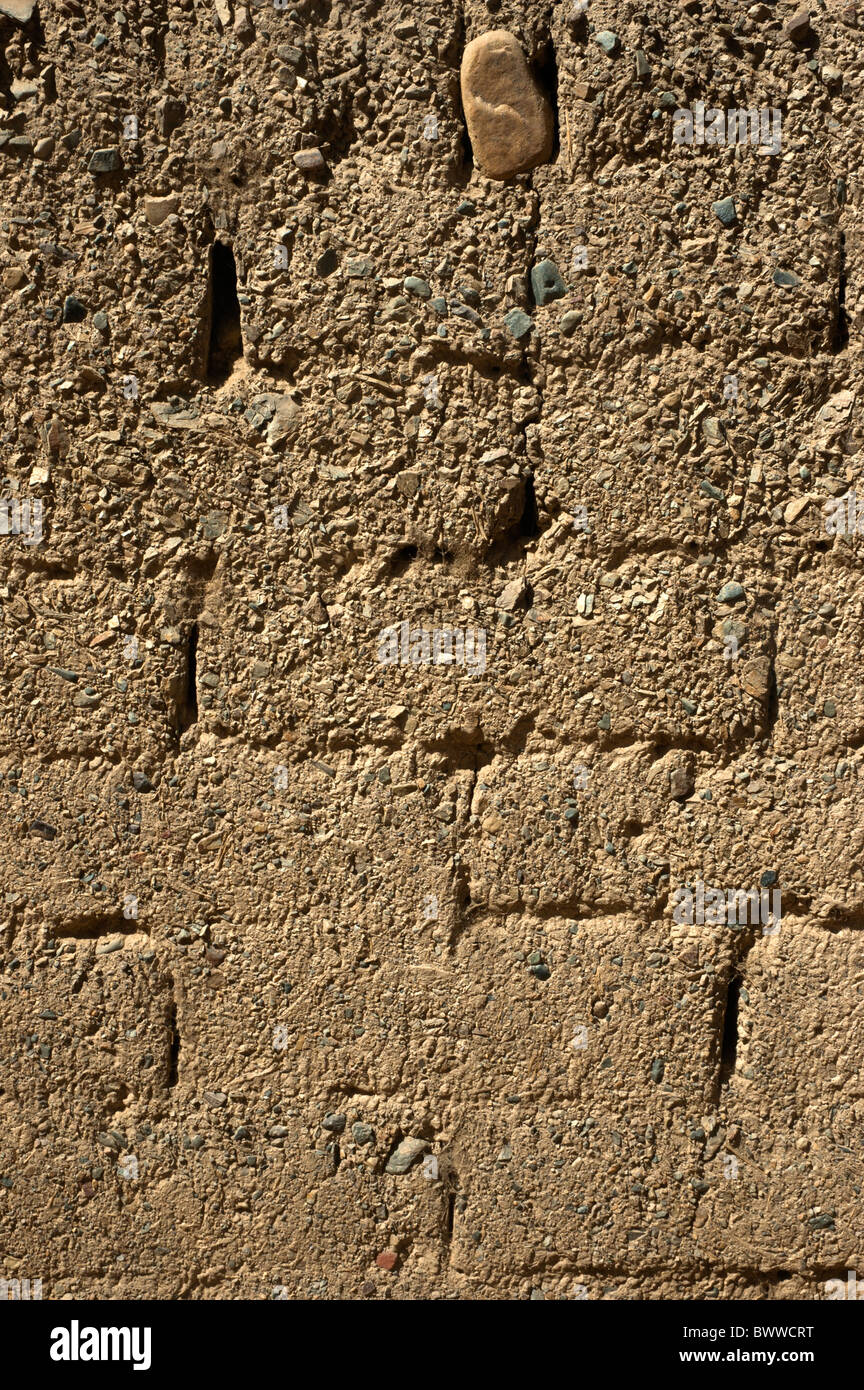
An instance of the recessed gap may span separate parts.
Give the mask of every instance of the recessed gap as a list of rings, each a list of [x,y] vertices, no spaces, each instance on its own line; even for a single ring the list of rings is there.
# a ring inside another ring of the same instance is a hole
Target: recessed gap
[[[455,1217],[456,1193],[452,1192],[448,1195],[447,1204],[446,1227],[446,1234],[445,1238],[447,1242],[452,1241],[454,1231]]]
[[[131,934],[144,930],[135,919],[126,919],[120,910],[102,914],[85,914],[67,919],[53,928],[52,934],[55,939],[95,940],[105,935],[116,933]]]
[[[738,1036],[738,1018],[741,981],[737,975],[733,975],[728,986],[724,1015],[720,1065],[720,1085],[726,1084],[734,1072],[737,1058]]]
[[[189,631],[187,643],[183,698],[181,703],[179,724],[182,733],[198,721],[197,686],[197,654],[199,635],[198,623],[193,623]]]
[[[557,58],[553,40],[550,36],[540,47],[535,68],[535,78],[549,101],[553,117],[553,147],[551,161],[555,160],[559,151],[558,96],[558,73]]]
[[[461,172],[467,180],[474,167],[473,149],[468,131],[461,93],[461,81],[460,83],[458,70],[455,75],[454,89],[456,98],[458,123],[461,134],[460,147],[460,160]],[[455,16],[454,33],[451,42],[459,56],[457,63],[457,68],[462,59],[466,42],[466,28],[464,14],[460,5]]]
[[[390,559],[390,568],[392,577],[398,577],[404,574],[412,563],[418,556],[418,548],[414,545],[405,545],[397,550]]]
[[[210,284],[209,288],[210,324],[207,370],[207,380],[218,385],[228,379],[236,362],[242,355],[242,341],[240,307],[237,295],[237,276],[235,260],[231,247],[217,240],[210,248],[209,266]]]
[[[775,726],[779,717],[779,697],[775,671],[772,664],[766,714],[769,728],[773,729]]]
[[[168,1088],[172,1088],[177,1084],[179,1063],[180,1041],[177,1019],[177,1009],[176,1002],[172,1002],[169,1009],[168,1021],[170,1037],[167,1084]]]
[[[519,536],[525,538],[533,538],[539,536],[539,517],[533,476],[529,474],[524,481],[524,500],[522,512],[519,522]]]

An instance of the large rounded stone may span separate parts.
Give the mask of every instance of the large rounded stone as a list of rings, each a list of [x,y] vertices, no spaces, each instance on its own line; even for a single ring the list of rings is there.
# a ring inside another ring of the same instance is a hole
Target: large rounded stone
[[[461,69],[462,100],[475,160],[480,169],[490,177],[503,180],[550,160],[553,142],[553,116],[551,107],[534,80],[518,40],[506,30],[493,30],[471,41],[465,49]]]

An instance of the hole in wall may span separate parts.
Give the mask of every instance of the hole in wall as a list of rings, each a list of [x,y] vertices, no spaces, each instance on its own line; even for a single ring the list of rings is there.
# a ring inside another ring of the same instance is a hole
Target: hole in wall
[[[448,1196],[447,1202],[446,1223],[446,1235],[445,1237],[448,1242],[452,1240],[455,1226],[456,1202],[456,1192],[451,1192]]]
[[[169,1009],[168,1023],[170,1038],[168,1062],[167,1084],[170,1089],[176,1085],[178,1078],[180,1043],[180,1037],[178,1027],[176,1003],[172,1003]]]
[[[392,556],[390,560],[390,572],[393,577],[399,577],[405,574],[411,563],[418,558],[418,548],[413,543],[399,548]]]
[[[235,364],[242,356],[242,342],[240,308],[237,292],[237,272],[232,248],[225,243],[216,240],[210,248],[209,259],[209,292],[208,297],[210,318],[207,366],[207,380],[219,385],[230,376]]]
[[[533,475],[529,474],[524,478],[524,500],[522,512],[519,521],[519,536],[523,538],[533,538],[539,536],[539,516]]]
[[[180,732],[183,732],[197,722],[198,716],[197,687],[197,655],[199,636],[198,624],[193,622],[187,638],[183,695],[180,703],[179,720]]]
[[[724,1013],[721,1047],[720,1072],[721,1085],[726,1083],[734,1072],[737,1059],[738,1037],[738,1021],[741,981],[737,975],[733,975],[729,982]]]
[[[557,57],[553,40],[549,36],[540,45],[534,67],[534,74],[538,84],[549,102],[553,118],[553,146],[550,162],[555,160],[559,152],[558,89],[558,72]]]

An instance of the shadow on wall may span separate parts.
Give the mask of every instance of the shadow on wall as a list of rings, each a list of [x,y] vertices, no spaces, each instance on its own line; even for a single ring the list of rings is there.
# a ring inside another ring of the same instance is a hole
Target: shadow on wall
[[[217,240],[209,250],[209,282],[206,310],[209,316],[209,328],[206,373],[206,381],[216,385],[224,383],[231,374],[236,363],[243,355],[241,328],[240,307],[237,295],[237,274],[234,256],[230,246]]]

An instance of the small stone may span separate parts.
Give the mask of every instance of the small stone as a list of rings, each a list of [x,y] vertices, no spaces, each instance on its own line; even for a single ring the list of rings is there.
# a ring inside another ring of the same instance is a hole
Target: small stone
[[[812,1230],[830,1229],[834,1227],[834,1217],[827,1214],[820,1214],[809,1219],[809,1224]]]
[[[829,86],[838,85],[842,84],[844,75],[842,71],[830,65],[824,65],[821,71],[821,77],[824,83]]]
[[[594,42],[598,44],[605,53],[610,56],[615,53],[619,45],[619,37],[612,31],[606,30],[602,30],[593,35]]]
[[[356,1143],[360,1145],[366,1145],[371,1144],[374,1140],[374,1130],[372,1126],[363,1122],[356,1122],[352,1127],[352,1135]]]
[[[449,306],[450,312],[453,316],[461,318],[472,323],[477,324],[481,323],[480,316],[469,306],[454,300]],[[439,329],[444,327],[439,325]]]
[[[547,964],[541,963],[530,967],[531,972],[534,977],[542,981],[548,980],[551,975],[551,971]]]
[[[30,823],[30,833],[35,835],[40,838],[47,840],[53,840],[56,836],[57,832],[54,827],[40,819],[36,819]]]
[[[405,290],[410,293],[422,299],[427,300],[431,298],[431,288],[425,280],[415,276],[409,276],[404,279],[403,284]]]
[[[133,788],[140,793],[145,794],[153,791],[154,787],[152,783],[144,773],[139,771],[134,771],[132,775]]]
[[[522,338],[528,334],[532,326],[532,319],[520,309],[514,308],[507,313],[504,318],[504,323],[512,334],[517,340]]]
[[[508,583],[502,591],[496,602],[496,607],[505,612],[513,612],[521,601],[525,593],[525,582],[523,578],[516,578]]]
[[[538,307],[542,307],[549,302],[562,298],[567,292],[566,287],[556,266],[550,259],[544,259],[532,267],[531,274],[531,284],[534,301]]]
[[[173,131],[186,119],[186,107],[184,101],[178,98],[165,96],[155,105],[154,112],[158,132],[164,138],[168,138]]]
[[[326,163],[320,149],[313,147],[313,148],[296,151],[293,156],[293,161],[296,167],[305,173],[314,173],[323,171],[326,167]]]
[[[741,686],[748,694],[757,699],[762,700],[767,699],[773,684],[773,667],[769,656],[760,656],[751,661],[743,668],[740,678]]]
[[[810,504],[810,496],[806,496],[791,499],[784,509],[784,524],[789,525],[794,524],[798,518]]]
[[[111,173],[119,170],[121,166],[119,151],[115,146],[97,150],[91,155],[88,165],[88,173],[95,174]]]
[[[234,19],[233,32],[236,39],[243,44],[248,44],[255,38],[255,32],[249,9],[239,5],[236,10]]]
[[[33,15],[38,0],[0,0],[0,13],[22,24],[29,22]]]
[[[703,479],[700,483],[700,492],[716,501],[725,502],[725,497],[722,491],[715,486],[707,479]]]
[[[398,1256],[394,1251],[381,1251],[376,1257],[376,1265],[383,1270],[390,1272],[395,1268],[398,1262]]]
[[[373,273],[374,267],[370,257],[351,257],[346,260],[345,273],[348,278],[369,278]]]
[[[737,215],[735,201],[732,196],[728,196],[712,204],[712,211],[724,227],[733,226],[737,220]]]
[[[274,411],[266,432],[266,440],[272,447],[282,444],[287,440],[293,437],[298,431],[302,422],[303,409],[290,396],[286,394],[275,399]]]
[[[653,1061],[651,1067],[651,1079],[657,1085],[663,1078],[665,1070],[665,1059],[659,1058]]]
[[[429,1146],[425,1140],[408,1137],[401,1142],[388,1160],[385,1171],[391,1174],[405,1174]]]
[[[5,151],[17,158],[23,159],[27,159],[31,157],[33,153],[33,148],[32,143],[28,137],[24,136],[14,136],[7,141],[4,147]]]
[[[325,1116],[322,1122],[322,1127],[326,1130],[336,1133],[343,1133],[347,1122],[344,1114],[336,1112],[328,1112]]]
[[[533,78],[520,43],[513,34],[505,30],[492,30],[472,40],[465,48],[460,75],[462,101],[475,161],[482,171],[494,179],[505,180],[549,161],[553,145],[553,118],[550,105]]]
[[[145,196],[143,202],[144,212],[148,222],[154,227],[162,224],[169,215],[177,214],[180,204],[179,195],[173,194],[163,197]]]
[[[723,585],[717,595],[716,601],[720,603],[733,603],[745,598],[745,591],[739,582],[731,581]]]
[[[646,55],[640,48],[635,51],[635,70],[637,78],[644,78],[651,76],[651,67]]]
[[[684,800],[692,795],[694,788],[694,781],[691,772],[685,768],[677,768],[672,770],[670,777],[670,793],[673,799]]]
[[[78,301],[75,297],[70,295],[66,297],[63,307],[62,317],[62,321],[75,323],[83,321],[86,317],[87,310],[85,306]]]
[[[804,39],[810,31],[810,17],[808,9],[800,9],[784,25],[784,33],[794,41],[798,42]]]
[[[92,322],[95,329],[99,331],[103,331],[107,329],[108,325],[108,317],[106,313],[100,310],[94,314]]]
[[[565,336],[571,336],[582,321],[583,317],[582,313],[578,311],[572,310],[564,314],[560,321],[560,327]]]
[[[760,886],[763,888],[770,888],[774,886],[778,880],[779,875],[776,870],[768,870],[763,872],[760,878]]]
[[[204,1092],[203,1097],[208,1106],[214,1109],[223,1107],[227,1100],[227,1094],[219,1092],[208,1092]]]
[[[33,152],[35,158],[42,161],[46,161],[50,159],[54,153],[55,145],[54,137],[48,136],[39,140],[35,146]]]
[[[798,286],[801,282],[798,276],[792,272],[784,270],[775,270],[773,273],[773,282],[776,286],[792,288]]]
[[[396,482],[397,490],[404,496],[410,498],[416,495],[420,487],[422,480],[422,474],[415,470],[405,470],[396,475]]]

